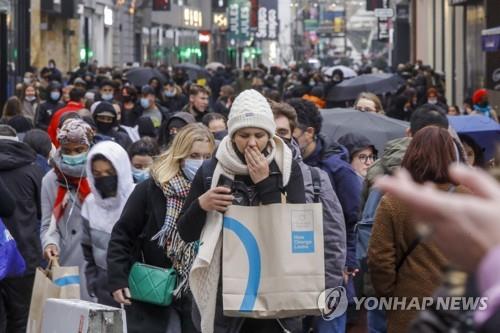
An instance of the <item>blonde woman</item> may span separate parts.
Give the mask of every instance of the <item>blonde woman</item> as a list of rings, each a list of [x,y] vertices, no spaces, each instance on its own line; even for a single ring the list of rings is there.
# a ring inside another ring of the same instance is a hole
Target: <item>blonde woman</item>
[[[383,108],[382,104],[380,100],[375,94],[367,92],[362,92],[364,93],[360,93],[354,105],[354,108],[359,111],[366,112],[373,112],[381,114],[385,114]]]
[[[113,229],[108,247],[107,263],[108,267],[109,287],[116,302],[126,305],[128,331],[132,333],[136,332],[165,333],[168,327],[179,325],[179,321],[174,319],[173,312],[177,311],[176,317],[180,318],[183,332],[196,332],[191,320],[191,297],[186,282],[191,263],[196,253],[196,245],[183,243],[178,235],[175,223],[190,189],[192,180],[203,161],[211,158],[215,146],[213,136],[205,126],[197,123],[186,126],[178,132],[169,149],[155,161],[151,169],[151,177],[137,185],[129,199],[120,218]],[[128,288],[128,277],[132,264],[140,260],[149,265],[167,268],[173,266],[177,272],[181,291],[180,296],[171,307],[166,307],[130,300],[130,292]]]

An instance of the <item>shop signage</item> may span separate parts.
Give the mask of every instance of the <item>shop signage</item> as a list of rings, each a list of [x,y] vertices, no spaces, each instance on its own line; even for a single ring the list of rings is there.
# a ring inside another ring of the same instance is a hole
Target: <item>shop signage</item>
[[[228,7],[228,12],[229,30],[230,38],[235,40],[244,41],[250,39],[250,6],[248,1],[238,0],[231,0]]]
[[[104,11],[104,24],[108,26],[114,25],[113,24],[113,10],[107,6],[105,6]]]
[[[256,34],[256,38],[259,39],[276,40],[278,35],[278,4],[277,0],[259,0],[258,21],[258,28]]]
[[[187,27],[198,28],[202,27],[202,21],[203,23],[202,16],[202,12],[199,10],[185,7],[183,13],[183,21],[185,26]]]
[[[380,18],[390,18],[394,16],[394,12],[392,8],[376,8],[374,11],[375,17]]]

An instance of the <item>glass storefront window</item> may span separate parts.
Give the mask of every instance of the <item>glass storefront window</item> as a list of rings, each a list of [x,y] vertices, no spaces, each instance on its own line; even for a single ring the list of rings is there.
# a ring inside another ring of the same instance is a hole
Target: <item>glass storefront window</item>
[[[465,85],[466,94],[471,96],[474,91],[484,86],[485,78],[484,74],[485,64],[485,56],[482,50],[481,39],[481,33],[484,28],[485,30],[485,13],[484,6],[481,2],[477,4],[468,4],[466,7],[466,46],[465,55],[466,62]]]

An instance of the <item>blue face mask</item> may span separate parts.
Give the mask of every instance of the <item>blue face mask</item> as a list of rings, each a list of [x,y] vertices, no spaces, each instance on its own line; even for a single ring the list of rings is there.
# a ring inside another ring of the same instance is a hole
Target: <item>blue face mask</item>
[[[70,155],[62,154],[62,160],[65,164],[73,166],[78,165],[82,165],[86,163],[87,157],[88,152],[86,152],[76,155]]]
[[[175,96],[175,92],[173,91],[165,91],[164,94],[166,97],[173,97]]]
[[[145,109],[149,108],[150,104],[149,99],[145,98],[141,98],[140,101],[141,106]]]
[[[107,101],[111,101],[113,98],[113,94],[102,94],[101,96],[103,100]]]
[[[139,183],[149,178],[150,176],[149,169],[138,169],[134,167],[132,167],[132,172],[135,182]]]
[[[51,99],[55,101],[59,100],[59,99],[61,95],[59,91],[54,91],[50,93],[50,95]]]
[[[203,159],[186,159],[182,168],[182,170],[187,178],[192,182],[194,178],[199,168],[200,168],[204,161]]]

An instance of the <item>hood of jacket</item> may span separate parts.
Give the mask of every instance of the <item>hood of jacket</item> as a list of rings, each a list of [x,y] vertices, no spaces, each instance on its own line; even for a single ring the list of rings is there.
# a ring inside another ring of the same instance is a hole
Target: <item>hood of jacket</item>
[[[97,155],[103,155],[112,165],[116,171],[118,180],[117,191],[117,197],[125,195],[127,197],[134,185],[131,166],[127,152],[117,143],[112,141],[103,141],[93,146],[88,154],[86,166],[87,179],[88,179],[92,192],[97,202],[106,201],[114,198],[109,198],[103,199],[102,197],[95,187],[95,179],[92,173],[91,165],[93,158]]]
[[[385,174],[391,174],[394,170],[400,166],[409,144],[411,142],[411,138],[407,137],[390,140],[386,145],[384,151],[383,156],[372,165],[368,171],[366,179],[372,185],[376,177]]]
[[[343,146],[329,137],[319,134],[317,142],[318,146],[321,150],[320,155],[321,153],[322,159],[326,159],[334,155],[345,161],[349,163],[349,153],[346,147]]]
[[[135,186],[133,180],[131,166],[127,152],[118,144],[112,141],[103,141],[92,147],[88,154],[86,166],[87,177],[91,190],[91,195],[88,196],[82,208],[82,216],[88,220],[92,229],[101,230],[110,233],[114,225],[119,218],[126,202],[128,198]],[[116,171],[118,180],[117,189],[117,196],[103,199],[101,195],[95,186],[95,178],[92,173],[91,166],[93,158],[98,154],[103,155],[112,165]]]
[[[34,163],[36,159],[36,155],[35,151],[30,148],[27,144],[13,140],[7,139],[0,139],[0,171],[6,171],[15,169]]]

